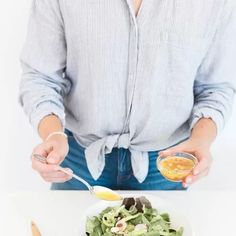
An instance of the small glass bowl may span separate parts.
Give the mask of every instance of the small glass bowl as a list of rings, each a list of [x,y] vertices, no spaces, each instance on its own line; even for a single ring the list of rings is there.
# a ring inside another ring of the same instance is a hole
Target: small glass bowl
[[[161,174],[168,180],[174,182],[182,182],[193,170],[198,163],[198,159],[194,156],[188,153],[178,152],[168,156],[158,156],[157,161],[157,167]],[[176,168],[173,170],[163,167],[163,164],[162,166],[164,159],[165,161],[169,158],[170,159],[176,158],[187,159],[192,161],[193,162],[193,166],[191,168],[187,169],[181,169]]]

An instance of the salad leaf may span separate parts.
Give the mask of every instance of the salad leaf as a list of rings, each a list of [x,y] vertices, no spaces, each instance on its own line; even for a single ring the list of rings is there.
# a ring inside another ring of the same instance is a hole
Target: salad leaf
[[[96,217],[88,218],[87,221],[86,228],[86,232],[91,233],[93,233],[94,232],[96,228],[101,226],[101,223],[99,218],[95,216]]]
[[[122,201],[122,206],[123,204],[128,211],[132,205],[133,207],[135,204],[135,199],[133,198],[124,198],[123,203]]]
[[[90,217],[87,219],[86,226],[86,235],[91,236],[114,236],[118,235],[131,236],[183,236],[184,230],[182,226],[180,229],[175,229],[171,228],[171,224],[169,214],[165,213],[159,214],[157,210],[152,207],[150,202],[144,197],[133,199],[135,198],[125,198],[120,206],[113,207],[109,207],[103,210],[98,216]]]

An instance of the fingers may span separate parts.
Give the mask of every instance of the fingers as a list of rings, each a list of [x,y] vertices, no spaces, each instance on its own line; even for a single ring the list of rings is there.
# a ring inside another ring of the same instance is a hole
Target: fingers
[[[70,180],[72,178],[70,177],[56,178],[55,178],[41,177],[45,180],[44,181],[51,183],[64,183]]]
[[[48,172],[50,173],[46,172],[42,172],[41,175],[42,176],[48,178],[64,178],[71,177],[71,174],[69,175],[60,171],[56,171],[54,172]],[[71,173],[73,172],[69,169],[65,169],[69,172]]]
[[[53,150],[53,146],[51,145],[49,144],[51,143],[45,143],[45,142],[41,144],[34,148],[32,155],[33,157],[33,154],[37,154],[41,155],[45,157],[47,157],[49,153]]]
[[[40,175],[46,182],[57,183],[62,183],[67,181],[71,179],[72,178],[71,175],[66,174],[58,170],[60,168],[58,164],[60,164],[61,160],[59,155],[57,155],[55,151],[52,151],[48,154],[47,150],[48,151],[50,151],[50,147],[46,149],[44,145],[40,145],[34,149],[34,153],[36,153],[44,156],[47,157],[47,160],[49,163],[48,158],[49,156],[54,157],[49,159],[52,162],[55,162],[55,164],[46,164],[42,163],[34,158],[33,159],[33,155],[32,156],[32,168],[37,171]],[[70,169],[67,169],[67,171],[72,172]]]
[[[35,153],[36,154],[40,155],[44,157],[47,157],[48,153],[45,147],[43,147],[45,146],[41,144],[36,147],[34,149],[31,156],[31,157],[33,161],[33,157]]]
[[[192,174],[186,177],[186,178],[183,182],[183,187],[185,188],[189,187],[189,186],[197,181],[202,178],[208,175],[209,171],[209,168],[206,169],[197,175],[194,175]]]
[[[54,171],[56,172],[45,173],[47,172],[40,173],[41,177],[47,182],[52,182],[57,183],[69,181],[72,177],[73,176],[64,173],[60,171]],[[71,173],[73,172],[71,170],[67,168],[66,170]]]
[[[67,140],[63,139],[57,139],[51,139],[42,143],[36,147],[33,151],[32,156],[32,168],[38,172],[46,182],[65,182],[71,179],[71,174],[66,174],[59,171],[60,167],[59,165],[61,164],[68,152],[68,145]],[[42,156],[46,158],[47,159],[47,163],[42,163],[34,158],[33,159],[34,154],[37,154]],[[67,172],[72,172],[69,168]]]
[[[210,153],[204,153],[204,154],[196,152],[196,157],[198,158],[199,162],[196,166],[193,171],[193,173],[188,176],[187,176],[183,182],[183,186],[186,188],[190,186],[190,185],[194,183],[198,180],[208,175],[212,162],[212,157]]]
[[[60,167],[57,165],[49,164],[45,164],[38,161],[33,158],[32,159],[32,168],[37,171],[46,182],[51,182],[58,183],[65,182],[71,179],[72,177],[72,176],[67,174],[60,171]],[[66,169],[69,173],[73,173],[74,172],[70,169],[68,168]]]
[[[198,175],[210,166],[208,165],[210,164],[208,159],[204,158],[206,159],[202,159],[196,166],[193,171],[193,175],[197,176]]]
[[[193,140],[188,140],[183,142],[177,145],[166,150],[160,152],[159,155],[165,157],[170,156],[178,152],[185,152],[194,155],[198,160],[198,162],[195,167],[192,173],[193,174],[188,175],[183,182],[183,186],[186,188],[187,187],[201,178],[206,176],[208,174],[210,167],[212,163],[212,157],[210,151],[211,150],[204,145],[200,145]]]
[[[194,167],[193,173],[194,175],[198,175],[202,172],[210,167],[212,163],[212,157],[210,153],[201,154],[197,152],[196,151],[196,156],[199,161],[195,168]]]
[[[180,144],[178,145],[173,147],[162,151],[160,152],[159,153],[160,156],[165,156],[163,157],[171,155],[178,152],[183,152],[184,148],[182,144]]]
[[[68,152],[67,149],[67,147],[63,147],[66,145],[56,143],[52,140],[50,140],[39,145],[34,149],[32,155],[37,154],[41,155],[47,158],[47,162],[50,164],[57,164],[57,165],[61,164]]]
[[[57,164],[57,165],[61,164],[62,160],[63,162],[64,157],[58,153],[59,152],[53,150],[53,151],[50,152],[47,157],[47,162],[50,164]]]
[[[33,158],[32,159],[32,168],[37,171],[41,173],[48,173],[58,171],[59,169],[58,165],[54,165],[50,164],[51,165],[47,164],[44,164],[38,161]]]

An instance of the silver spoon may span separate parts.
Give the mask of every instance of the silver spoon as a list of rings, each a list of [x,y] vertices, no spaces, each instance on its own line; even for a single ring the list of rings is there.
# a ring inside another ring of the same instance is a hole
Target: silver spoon
[[[115,201],[122,200],[122,198],[119,194],[112,190],[108,188],[101,186],[92,186],[86,181],[82,178],[59,166],[59,170],[76,179],[81,182],[87,187],[91,194],[96,196],[97,198],[109,201]],[[38,154],[34,154],[33,157],[38,161],[44,164],[48,164],[47,159],[43,156]],[[103,194],[104,193],[106,194]]]

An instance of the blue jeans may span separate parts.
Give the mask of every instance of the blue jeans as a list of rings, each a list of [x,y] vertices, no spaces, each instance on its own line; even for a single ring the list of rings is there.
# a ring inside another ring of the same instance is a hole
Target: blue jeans
[[[139,183],[133,174],[131,163],[130,152],[128,149],[120,148],[114,148],[111,153],[106,155],[106,164],[102,174],[98,180],[96,181],[93,179],[88,169],[84,153],[84,148],[79,145],[75,139],[70,131],[67,131],[69,146],[70,147],[68,155],[60,166],[65,167],[72,169],[74,173],[85,179],[87,181],[92,185],[99,185],[107,187],[116,190],[184,190],[181,183],[177,183],[166,180],[160,173],[157,169],[156,164],[156,159],[158,155],[158,151],[149,152],[149,171],[147,177],[143,183]],[[54,190],[86,190],[86,187],[81,183],[74,179],[72,179],[64,183],[53,183],[51,189]]]

